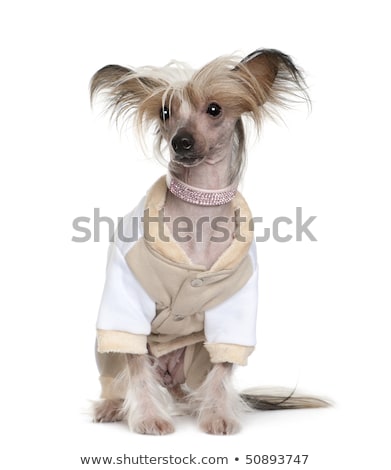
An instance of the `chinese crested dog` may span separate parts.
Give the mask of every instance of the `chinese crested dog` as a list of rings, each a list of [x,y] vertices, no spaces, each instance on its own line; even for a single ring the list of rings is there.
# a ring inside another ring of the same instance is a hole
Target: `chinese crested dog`
[[[182,63],[173,62],[163,68],[147,67],[137,68],[109,65],[96,72],[91,81],[91,98],[103,97],[108,110],[116,121],[132,122],[142,136],[151,126],[155,134],[155,156],[168,155],[168,173],[152,186],[136,208],[124,218],[118,229],[109,253],[106,280],[97,323],[97,357],[102,388],[101,400],[94,405],[94,417],[99,423],[127,419],[131,429],[138,433],[165,434],[175,431],[170,411],[172,402],[179,402],[197,417],[201,429],[210,434],[230,434],[238,431],[240,410],[244,407],[271,409],[326,406],[322,400],[291,394],[237,393],[230,382],[234,364],[245,365],[255,346],[257,302],[257,261],[250,210],[237,187],[245,165],[245,120],[252,120],[258,129],[264,117],[273,114],[297,101],[308,101],[303,75],[290,57],[276,50],[260,49],[244,58],[220,57],[194,72]]]

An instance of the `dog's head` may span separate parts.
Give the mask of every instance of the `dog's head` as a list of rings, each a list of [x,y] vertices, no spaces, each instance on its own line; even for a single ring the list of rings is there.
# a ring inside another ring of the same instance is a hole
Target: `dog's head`
[[[145,125],[155,124],[157,140],[157,148],[161,153],[164,142],[169,147],[170,165],[192,167],[204,162],[213,163],[229,155],[232,159],[232,180],[240,174],[243,165],[244,149],[244,133],[242,116],[249,115],[258,127],[264,115],[274,113],[279,107],[287,105],[295,97],[307,99],[304,81],[302,75],[288,56],[277,50],[258,50],[241,60],[230,57],[219,58],[209,63],[198,71],[193,70],[181,63],[174,62],[162,68],[145,67],[138,69],[131,69],[116,65],[109,65],[98,71],[91,80],[91,98],[104,91],[108,99],[108,107],[116,120],[135,117],[139,130],[143,130]]]

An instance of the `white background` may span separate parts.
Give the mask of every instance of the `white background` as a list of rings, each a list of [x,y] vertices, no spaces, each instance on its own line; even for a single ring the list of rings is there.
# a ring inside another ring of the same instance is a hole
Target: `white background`
[[[2,448],[0,457],[2,468],[81,468],[80,456],[165,455],[229,456],[229,468],[243,468],[245,454],[310,454],[306,469],[390,468],[388,451],[390,374],[389,370],[390,206],[389,88],[390,84],[389,23],[386,2],[236,1],[159,2],[97,1],[13,1],[1,6],[1,142],[1,405]],[[247,54],[260,47],[277,48],[291,55],[306,72],[314,109],[308,114],[302,109],[284,114],[286,125],[266,124],[260,142],[250,148],[248,171],[241,187],[255,214],[269,221],[280,215],[294,217],[295,207],[303,207],[304,217],[318,216],[311,228],[318,242],[258,243],[260,268],[259,343],[246,368],[237,372],[238,388],[250,385],[284,385],[331,398],[336,406],[329,410],[255,413],[245,417],[242,433],[228,437],[203,436],[191,418],[176,418],[177,433],[166,437],[137,436],[128,432],[124,424],[94,425],[83,411],[99,393],[93,350],[95,320],[104,278],[107,238],[103,223],[101,243],[73,243],[72,220],[79,216],[92,217],[94,207],[113,219],[128,212],[165,168],[140,154],[131,134],[120,137],[89,105],[88,80],[97,69],[112,62],[124,65],[163,65],[172,59],[185,60],[196,68],[217,56],[237,51]]]

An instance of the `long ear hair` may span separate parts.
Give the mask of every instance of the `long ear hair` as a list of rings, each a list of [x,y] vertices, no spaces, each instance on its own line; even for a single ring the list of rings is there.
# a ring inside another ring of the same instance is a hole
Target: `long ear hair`
[[[120,129],[129,122],[133,122],[137,134],[144,150],[146,149],[145,138],[147,128],[152,126],[155,137],[154,148],[156,157],[163,163],[167,163],[163,155],[163,149],[165,145],[160,129],[160,111],[166,104],[170,105],[174,96],[181,97],[184,87],[194,72],[187,64],[173,61],[163,67],[143,67],[132,69],[117,65],[109,65],[96,72],[90,81],[90,91],[91,103],[100,95],[105,103],[105,110]]]
[[[134,113],[138,112],[143,103],[157,95],[160,97],[161,90],[165,90],[168,84],[165,80],[158,77],[150,76],[143,74],[138,71],[117,65],[108,65],[97,71],[92,78],[90,84],[90,91],[91,103],[98,95],[102,95],[106,103],[106,111],[110,111],[111,115],[110,117],[115,120],[117,124],[121,121],[125,122],[132,117]]]
[[[307,87],[302,72],[293,62],[289,56],[277,50],[271,49],[259,49],[250,54],[241,61],[234,69],[236,79],[240,80],[247,90],[248,96],[252,98],[252,107],[248,111],[252,116],[256,124],[260,124],[260,122],[264,116],[277,117],[281,108],[290,108],[292,104],[303,102],[310,106],[310,100],[307,91]]]
[[[194,74],[186,88],[189,96],[193,96],[200,101],[212,97],[220,104],[235,112],[238,117],[234,138],[234,156],[232,160],[231,179],[240,179],[246,165],[245,136],[243,117],[251,119],[259,131],[263,120],[267,116],[274,118],[280,117],[281,108],[289,108],[292,104],[304,101],[310,103],[303,74],[294,64],[290,57],[277,50],[261,49],[253,52],[242,60],[234,56],[220,57],[207,64]]]
[[[193,75],[194,71],[182,63],[173,62],[162,68],[145,67],[138,69],[132,69],[117,65],[109,65],[99,70],[92,78],[90,84],[91,102],[99,94],[103,94],[106,99],[106,109],[111,112],[111,118],[125,121],[137,111],[139,124],[144,120],[156,121],[156,105],[159,110],[162,103],[166,98],[180,91],[191,77],[194,83],[200,82],[199,88],[210,89],[211,85],[222,93],[233,93],[230,99],[233,103],[235,92],[240,104],[240,113],[249,113],[257,125],[264,114],[277,115],[280,108],[284,108],[301,101],[310,102],[306,89],[306,84],[302,73],[295,65],[289,56],[273,49],[259,49],[250,54],[241,61],[235,64],[229,74],[227,69],[234,60],[227,58],[216,59]],[[239,86],[232,87],[232,80]]]
[[[222,57],[214,60],[196,72],[185,64],[180,62],[172,62],[164,67],[144,67],[132,69],[117,65],[109,65],[101,69],[92,77],[90,85],[91,102],[99,95],[105,99],[107,111],[111,112],[111,119],[118,123],[125,124],[133,119],[142,144],[144,143],[145,127],[155,126],[155,156],[164,162],[163,152],[164,141],[160,128],[159,112],[164,105],[169,105],[174,97],[181,101],[185,93],[188,99],[197,101],[201,97],[212,96],[236,111],[239,117],[235,131],[235,153],[237,157],[233,163],[232,178],[240,177],[245,165],[245,139],[243,122],[240,116],[244,115],[250,117],[259,129],[264,116],[278,117],[280,110],[300,101],[310,103],[306,90],[306,86],[302,73],[294,64],[290,57],[277,50],[261,49],[254,52],[242,60],[232,57]]]

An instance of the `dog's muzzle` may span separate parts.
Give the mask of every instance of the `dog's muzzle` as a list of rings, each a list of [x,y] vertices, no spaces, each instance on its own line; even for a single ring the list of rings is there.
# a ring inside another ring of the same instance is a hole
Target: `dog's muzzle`
[[[182,156],[187,156],[193,151],[194,143],[194,138],[189,132],[185,131],[181,131],[176,134],[173,138],[171,144],[173,148],[177,155]]]
[[[195,153],[195,141],[192,135],[188,131],[184,130],[179,130],[177,134],[172,138],[171,143],[172,148],[175,152],[175,156],[174,158],[176,162],[186,166],[191,166],[196,164],[202,160],[202,157],[201,157]]]

